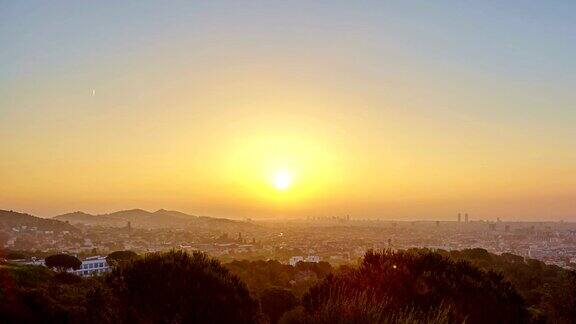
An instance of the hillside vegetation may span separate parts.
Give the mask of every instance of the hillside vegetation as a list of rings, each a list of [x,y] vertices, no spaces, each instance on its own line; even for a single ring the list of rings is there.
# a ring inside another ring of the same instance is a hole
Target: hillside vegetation
[[[44,267],[5,264],[0,266],[0,322],[37,323],[316,323],[576,323],[575,273],[511,255],[496,256],[479,249],[448,252],[416,249],[407,251],[369,251],[359,265],[334,268],[327,263],[299,263],[294,267],[273,261],[236,261],[223,265],[202,253],[189,254],[177,251],[139,256],[133,254],[117,263],[111,273],[100,277],[82,278],[66,273],[55,273]]]

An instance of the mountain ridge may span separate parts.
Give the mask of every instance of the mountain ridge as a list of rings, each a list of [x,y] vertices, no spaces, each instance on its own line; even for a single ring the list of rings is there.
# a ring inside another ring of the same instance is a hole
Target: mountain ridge
[[[19,227],[24,226],[36,227],[38,230],[42,230],[78,232],[79,230],[69,223],[56,219],[45,218],[39,217],[25,213],[22,213],[11,210],[0,210],[0,229],[8,230]]]
[[[137,208],[135,209],[122,210],[104,214],[90,214],[80,211],[55,216],[51,219],[70,222],[72,224],[79,224],[93,226],[110,226],[115,227],[126,226],[129,222],[131,226],[147,228],[173,228],[198,227],[206,227],[222,225],[254,226],[254,224],[242,221],[225,218],[220,218],[205,216],[200,216],[192,215],[178,211],[161,209],[152,212],[142,209]]]

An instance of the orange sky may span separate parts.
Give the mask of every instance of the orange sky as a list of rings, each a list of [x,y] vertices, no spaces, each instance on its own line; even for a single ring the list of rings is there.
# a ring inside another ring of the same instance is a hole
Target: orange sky
[[[576,220],[576,174],[574,64],[562,46],[574,33],[558,25],[555,36],[525,35],[523,31],[532,27],[480,16],[471,8],[446,19],[438,10],[425,13],[408,8],[350,7],[341,4],[322,10],[314,5],[302,15],[290,5],[256,5],[250,8],[201,4],[182,8],[156,8],[148,4],[138,8],[71,7],[71,19],[58,21],[58,8],[23,8],[6,5],[0,37],[8,48],[0,57],[6,66],[0,72],[0,207],[46,216],[77,210],[96,213],[132,208],[171,209],[212,216],[265,218],[349,215],[356,218],[417,219],[453,219],[458,212],[470,212],[472,219],[553,219]],[[291,175],[292,185],[282,192],[273,186],[274,174],[283,170]],[[461,29],[459,23],[483,26],[487,29]],[[502,28],[504,34],[491,39],[492,29]],[[472,48],[463,40],[472,40],[479,48]],[[537,46],[546,41],[547,49]]]

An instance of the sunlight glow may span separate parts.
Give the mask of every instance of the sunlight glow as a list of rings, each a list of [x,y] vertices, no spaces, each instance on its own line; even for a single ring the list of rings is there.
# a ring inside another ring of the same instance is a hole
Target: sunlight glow
[[[280,191],[284,191],[288,189],[289,189],[292,184],[293,180],[293,175],[289,172],[286,170],[280,170],[275,173],[273,180],[273,184],[276,189]]]

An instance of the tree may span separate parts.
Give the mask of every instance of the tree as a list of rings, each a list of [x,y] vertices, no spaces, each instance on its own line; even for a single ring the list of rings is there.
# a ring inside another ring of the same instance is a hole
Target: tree
[[[299,262],[295,267],[287,264],[283,264],[278,261],[274,260],[265,261],[261,260],[256,261],[236,260],[224,265],[227,268],[234,274],[244,281],[253,295],[258,296],[266,289],[276,287],[288,288],[298,299],[313,285],[325,277],[328,273],[332,272],[332,268],[330,264],[326,262],[313,263],[307,262]]]
[[[436,311],[439,319],[447,317],[450,321],[472,323],[524,323],[529,319],[523,300],[509,282],[505,281],[500,274],[490,271],[483,271],[464,261],[456,262],[437,253],[418,253],[383,251],[379,252],[368,251],[359,268],[349,272],[330,276],[310,290],[303,298],[303,303],[308,313],[313,315],[325,313],[336,318],[342,314],[352,314],[360,318],[360,322],[382,321],[383,317],[411,312],[400,317],[405,318],[416,314],[417,318],[426,318]],[[364,305],[358,308],[357,304]]]
[[[264,290],[260,296],[260,303],[262,312],[267,315],[271,323],[277,323],[279,318],[287,311],[293,308],[297,305],[297,300],[293,293],[289,290],[277,287],[269,288]]]
[[[510,282],[514,288],[523,298],[531,315],[533,322],[570,323],[576,322],[576,299],[573,293],[574,289],[569,288],[576,284],[574,272],[552,265],[548,265],[540,261],[508,253],[498,255],[490,253],[482,249],[467,249],[460,251],[445,251],[444,255],[456,261],[462,260],[470,262],[474,266],[487,271],[494,271],[502,274],[506,280]],[[426,249],[415,249],[414,253],[427,253]]]
[[[181,251],[172,251],[165,253],[153,253],[128,263],[124,266],[115,268],[107,279],[108,283],[117,299],[120,316],[124,322],[137,323],[246,323],[253,322],[257,314],[257,304],[250,296],[245,284],[237,277],[231,274],[216,260],[210,258],[204,254],[197,252],[191,255]]]
[[[83,318],[83,296],[86,289],[82,278],[65,272],[55,273],[46,267],[41,266],[12,264],[0,267],[0,323],[84,323]],[[61,275],[68,275],[80,280],[72,284],[63,284],[56,278]]]
[[[122,250],[124,251],[116,251],[109,254],[106,259],[107,263],[112,266],[118,266],[126,263],[136,259],[139,257],[135,252],[127,250]]]
[[[52,255],[45,258],[45,265],[50,268],[56,268],[60,272],[64,272],[70,269],[74,269],[75,270],[79,269],[82,263],[79,259],[73,256],[66,254],[55,254],[57,255]]]
[[[554,323],[572,323],[576,322],[576,272],[570,271],[571,272],[566,271],[561,273],[562,287],[553,287],[547,286],[543,301],[544,308],[549,322]]]
[[[5,251],[4,257],[8,260],[12,260],[23,259],[27,258],[27,254],[21,251]]]

